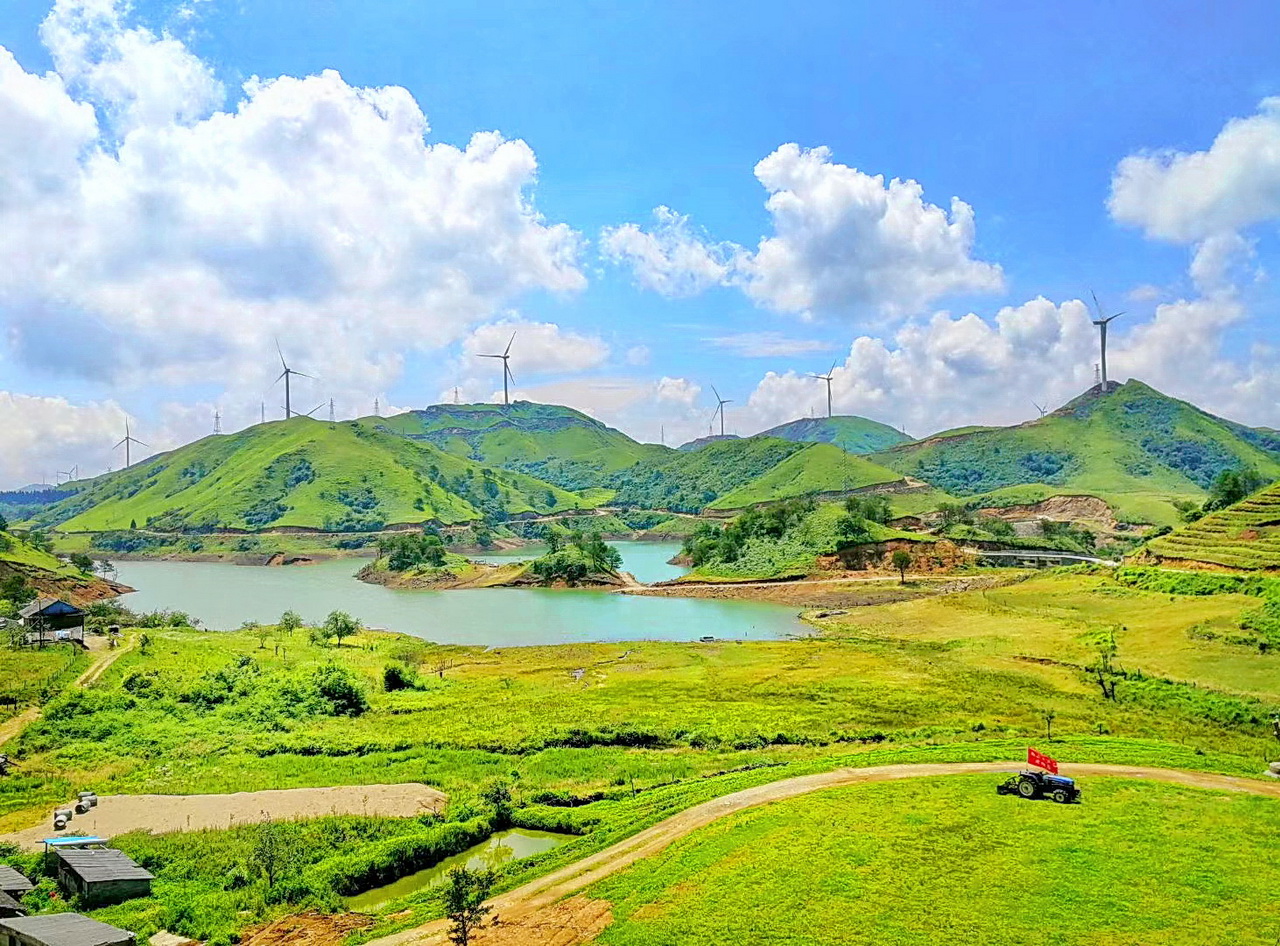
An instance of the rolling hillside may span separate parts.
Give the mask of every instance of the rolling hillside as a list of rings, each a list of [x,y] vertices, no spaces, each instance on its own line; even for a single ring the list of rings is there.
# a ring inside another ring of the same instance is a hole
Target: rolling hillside
[[[613,504],[693,513],[706,508],[728,510],[805,495],[844,492],[879,483],[889,483],[903,479],[898,473],[827,444],[805,444],[774,438],[756,437],[717,440],[691,451],[670,451],[615,474],[609,485],[616,490]]]
[[[1225,468],[1250,466],[1268,478],[1280,477],[1280,441],[1272,431],[1253,429],[1219,418],[1131,379],[1102,397],[1094,389],[1043,418],[1009,428],[968,428],[941,434],[873,455],[875,461],[960,497],[982,496],[994,504],[1033,502],[1055,495],[1073,494],[1094,495],[1110,503],[1120,520],[1173,525],[1178,519],[1170,501],[1182,498],[1200,501],[1215,477]]]
[[[1240,502],[1149,542],[1146,548],[1150,554],[1172,562],[1191,562],[1254,570],[1280,570],[1280,482],[1276,482]]]
[[[904,482],[904,478],[896,472],[862,457],[848,453],[833,445],[825,443],[813,443],[780,462],[765,473],[742,486],[716,499],[708,507],[717,510],[733,510],[773,501],[812,495],[845,493],[873,486]]]
[[[887,425],[858,416],[834,416],[819,418],[801,418],[765,431],[759,436],[770,436],[793,441],[815,443],[830,443],[850,453],[862,454],[885,450],[911,439],[905,434]]]
[[[518,401],[506,407],[493,404],[438,405],[385,418],[365,418],[363,423],[421,442],[426,442],[456,456],[468,458],[489,466],[525,473],[567,489],[577,490],[600,485],[606,476],[648,457],[664,453],[661,447],[640,444],[626,435],[568,407]]]
[[[354,422],[333,425],[303,417],[255,426],[230,435],[209,437],[123,470],[78,484],[79,493],[40,512],[35,522],[69,531],[101,532],[136,527],[168,532],[193,532],[229,529],[254,531],[290,527],[339,532],[375,530],[387,524],[434,521],[449,524],[479,520],[487,511],[511,514],[581,508],[588,505],[581,497],[523,474],[492,469],[425,444]]]

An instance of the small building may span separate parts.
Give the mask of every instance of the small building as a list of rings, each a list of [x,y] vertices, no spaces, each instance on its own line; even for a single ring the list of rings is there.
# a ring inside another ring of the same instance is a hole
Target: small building
[[[119,850],[103,849],[57,849],[57,880],[68,896],[78,896],[86,906],[94,907],[122,902],[126,900],[150,895],[153,875]]]
[[[12,868],[5,865],[0,865],[0,919],[12,918],[26,915],[27,911],[21,902],[23,896],[35,887],[25,876]]]
[[[34,889],[34,885],[29,879],[13,868],[5,865],[0,865],[0,893],[6,894],[15,899],[19,900],[27,893]]]
[[[0,946],[133,946],[136,936],[132,933],[75,913],[57,914],[0,919]]]
[[[69,642],[84,645],[84,626],[85,612],[73,605],[60,599],[39,596],[18,613],[24,630],[23,642],[29,646],[43,646],[50,643]]]

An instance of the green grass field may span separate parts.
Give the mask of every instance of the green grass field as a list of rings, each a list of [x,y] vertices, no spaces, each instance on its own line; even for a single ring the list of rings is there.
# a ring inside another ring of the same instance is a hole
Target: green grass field
[[[1280,906],[1274,897],[1280,871],[1263,825],[1280,825],[1280,801],[1115,779],[1087,779],[1083,805],[1061,806],[995,795],[998,776],[962,776],[833,790],[740,813],[712,824],[585,893],[612,902],[615,920],[597,942],[619,946],[764,943],[812,946],[928,942],[1016,946],[1030,942],[1075,946],[1195,943],[1199,946],[1272,946],[1280,932]]]
[[[34,823],[75,791],[192,793],[423,780],[451,794],[445,826],[463,840],[488,830],[479,790],[499,780],[511,787],[517,825],[578,831],[582,837],[501,874],[501,890],[580,858],[696,803],[776,779],[848,765],[1016,759],[1033,743],[1067,760],[1159,765],[1255,776],[1274,747],[1268,719],[1280,706],[1280,656],[1194,633],[1208,624],[1228,629],[1260,603],[1253,595],[1146,592],[1105,577],[1064,571],[982,591],[861,608],[821,619],[822,635],[795,641],[570,645],[498,649],[438,646],[392,634],[366,632],[337,647],[315,644],[303,630],[290,635],[149,629],[149,646],[124,653],[93,687],[49,700],[41,717],[8,746],[22,769],[0,782],[0,833]],[[814,832],[857,841],[868,866],[850,880],[844,849],[816,847],[808,860],[787,847],[787,817],[765,833],[778,844],[776,855],[727,824],[749,850],[708,856],[705,831],[676,848],[682,854],[639,866],[597,891],[619,905],[614,942],[668,942],[669,924],[685,922],[690,932],[735,928],[716,903],[751,906],[753,895],[785,905],[816,890],[856,892],[861,877],[880,912],[867,914],[878,935],[913,916],[878,894],[914,876],[886,854],[899,837],[946,835],[945,855],[985,852],[977,878],[999,873],[1010,850],[986,849],[996,800],[986,782],[945,802],[917,784],[850,790],[846,822],[814,800],[796,843],[813,846]],[[162,927],[227,943],[241,925],[325,899],[323,883],[273,902],[252,877],[227,888],[225,858],[242,858],[247,839],[209,831],[191,850],[209,850],[205,861],[166,842],[128,841],[166,872],[155,898],[101,915],[145,934]],[[1246,857],[1236,826],[1272,810],[1241,806],[1230,819],[1164,791],[1160,807],[1111,806],[1100,780],[1081,809],[1017,803],[1027,844],[1046,844],[1038,818],[1091,817],[1089,837],[1115,848],[1122,834],[1173,836],[1181,852],[1203,852],[1213,839]],[[436,830],[433,825],[324,828],[324,856],[376,859],[385,832]],[[440,915],[439,897],[424,894],[380,908],[376,933],[403,928]],[[1117,644],[1116,700],[1104,699],[1087,668],[1100,640],[1114,634]],[[1234,861],[1224,861],[1233,893],[1197,907],[1205,922],[1251,901],[1254,878],[1236,879]],[[336,676],[362,689],[368,710],[348,715],[326,696]],[[1184,923],[1195,918],[1147,899],[1141,923]],[[974,913],[959,930],[987,943],[999,928]],[[1059,853],[1080,849],[1079,878],[1098,871],[1092,847],[1071,840]],[[739,865],[759,878],[757,889],[722,891]],[[387,692],[382,683],[387,666],[403,667],[411,686]],[[27,655],[0,651],[0,679]],[[966,901],[960,891],[937,904],[938,916]],[[761,922],[775,923],[788,911],[760,907]],[[741,816],[746,826],[783,806]],[[835,834],[832,824],[872,826]]]

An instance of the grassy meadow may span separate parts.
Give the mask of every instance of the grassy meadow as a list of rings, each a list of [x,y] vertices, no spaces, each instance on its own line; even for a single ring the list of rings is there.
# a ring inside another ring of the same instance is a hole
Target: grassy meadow
[[[1280,801],[1119,779],[1089,778],[1083,805],[1063,806],[995,795],[996,776],[957,776],[832,790],[731,815],[677,842],[663,856],[647,859],[585,892],[612,902],[615,921],[597,941],[612,946],[763,943],[813,946],[937,942],[1011,946],[1031,942],[1068,946],[1122,943],[1131,946],[1194,942],[1203,946],[1272,946],[1280,932],[1280,906],[1273,895],[1280,873],[1262,824],[1280,825]]]
[[[983,590],[854,609],[817,619],[814,637],[770,642],[586,644],[495,649],[439,645],[384,632],[363,632],[337,643],[268,627],[221,634],[181,628],[148,628],[146,644],[122,654],[94,686],[52,697],[39,718],[8,746],[23,768],[0,784],[0,834],[39,822],[51,806],[85,787],[103,793],[215,793],[274,788],[423,781],[451,795],[443,819],[321,819],[286,828],[312,840],[277,886],[254,868],[261,827],[119,840],[159,876],[155,896],[99,914],[144,934],[161,927],[224,944],[246,924],[307,906],[337,908],[337,897],[431,864],[508,824],[578,833],[578,839],[501,871],[501,890],[584,856],[694,804],[753,785],[845,765],[1017,759],[1031,742],[1066,760],[1159,765],[1254,776],[1275,749],[1268,719],[1280,706],[1280,653],[1236,644],[1227,632],[1259,608],[1259,596],[1230,583],[1169,593],[1186,582],[1147,580],[1150,591],[1103,576],[1063,570]],[[876,936],[911,916],[879,894],[911,879],[908,865],[884,866],[897,833],[933,827],[959,858],[999,820],[989,780],[954,780],[954,791],[913,784],[857,788],[833,810],[799,819],[800,845],[815,843],[805,830],[834,839],[810,863],[787,849],[787,815],[754,848],[728,857],[759,872],[759,897],[782,903],[804,891],[852,889],[839,844],[858,844]],[[672,917],[688,913],[687,930],[732,929],[715,901],[755,909],[748,889],[726,899],[705,831],[683,843],[679,859],[659,858],[600,888],[620,909],[607,943],[671,942]],[[1174,831],[1187,851],[1202,842],[1177,825],[1200,818],[1203,843],[1235,844],[1242,815],[1213,820],[1211,796],[1152,788],[1157,806],[1129,800],[1119,783],[1069,810],[999,798],[1002,813],[1015,804],[1027,845],[1040,844],[1059,818],[1076,817],[1099,850],[1150,832]],[[438,894],[427,892],[379,908],[375,933],[403,928],[441,915]],[[1250,878],[1241,891],[1201,905],[1206,922],[1255,896]],[[1082,843],[1077,861],[1061,848],[1076,884],[1099,867],[1095,848]],[[993,876],[1018,864],[1011,847],[991,852],[977,876]],[[755,820],[782,805],[728,822],[724,836],[750,842]],[[1114,638],[1108,699],[1090,668]],[[685,884],[708,895],[677,911],[641,903],[682,897]],[[0,679],[30,655],[0,651]],[[495,805],[485,792],[499,783],[510,792],[510,804]],[[966,926],[974,942],[1006,942],[979,926]],[[965,902],[961,891],[937,905],[939,916]],[[783,875],[777,866],[804,862],[808,873]],[[779,924],[785,911],[760,908],[762,917]],[[1186,911],[1165,917],[1170,924],[1193,921]],[[1268,814],[1244,799],[1237,812]]]

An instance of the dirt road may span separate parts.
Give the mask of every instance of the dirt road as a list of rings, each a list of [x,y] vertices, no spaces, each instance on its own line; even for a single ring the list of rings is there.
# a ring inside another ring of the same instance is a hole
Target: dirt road
[[[149,830],[156,833],[202,829],[335,814],[363,814],[405,818],[444,807],[446,795],[419,782],[402,784],[293,789],[212,795],[135,795],[101,796],[97,807],[74,817],[66,832],[55,832],[47,824],[0,836],[0,841],[14,842],[28,849],[39,849],[42,839],[62,833],[88,833],[109,837],[135,830]]]
[[[93,654],[91,665],[71,684],[84,689],[96,682],[111,664],[134,645],[135,639],[130,635],[124,645],[113,650],[108,649],[104,638],[93,638],[90,647]],[[39,717],[39,707],[33,706],[0,724],[0,746],[15,737],[30,723]]]
[[[718,819],[752,807],[835,787],[902,779],[982,773],[1012,773],[1026,767],[1018,762],[895,765],[840,770],[778,781],[727,795],[688,809],[598,853],[493,899],[492,906],[501,923],[496,929],[483,931],[475,940],[477,946],[521,943],[530,946],[575,946],[590,942],[610,921],[608,904],[572,895],[646,857],[654,856],[678,839]],[[1101,776],[1145,779],[1204,789],[1244,792],[1280,798],[1280,783],[1179,770],[1100,764],[1062,765],[1063,774],[1071,776]],[[366,946],[435,946],[447,943],[446,921],[439,921],[372,941]]]

